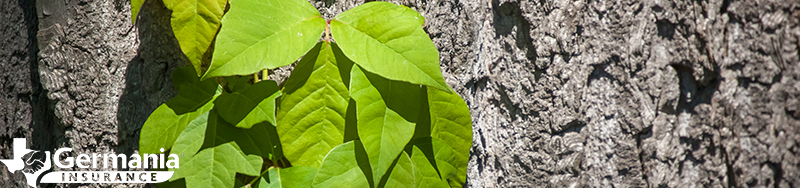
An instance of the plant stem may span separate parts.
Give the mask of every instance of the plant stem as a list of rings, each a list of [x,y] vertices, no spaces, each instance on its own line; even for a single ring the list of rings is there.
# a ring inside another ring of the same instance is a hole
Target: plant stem
[[[251,185],[255,183],[259,178],[263,177],[263,175],[267,173],[272,167],[271,167],[267,169],[254,179],[246,185]]]
[[[330,21],[327,22],[324,32],[325,30],[325,41],[328,42],[330,41]]]
[[[268,71],[269,70],[265,69],[263,70],[262,71],[262,80],[267,80],[268,78]]]

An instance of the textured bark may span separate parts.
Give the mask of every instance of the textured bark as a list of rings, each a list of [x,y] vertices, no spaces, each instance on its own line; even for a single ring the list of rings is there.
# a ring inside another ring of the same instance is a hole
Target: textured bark
[[[42,111],[45,107],[42,101],[41,89],[38,83],[38,74],[34,74],[37,68],[35,64],[36,45],[35,40],[37,19],[34,12],[30,12],[31,8],[35,6],[32,2],[21,2],[6,0],[1,0],[0,5],[0,125],[0,157],[7,159],[13,157],[10,138],[19,137],[32,137],[33,127],[41,126],[41,121],[33,118],[34,114],[38,117],[46,117]],[[0,185],[7,187],[13,186],[18,187],[26,186],[24,176],[20,173],[13,174],[6,170],[0,170]],[[5,165],[0,164],[1,168],[5,169]]]
[[[800,62],[800,0],[748,1],[712,0],[702,1],[626,0],[612,1],[568,0],[538,1],[484,0],[478,1],[440,0],[394,0],[420,12],[426,19],[425,28],[440,52],[441,67],[448,84],[466,100],[472,113],[474,137],[467,182],[470,187],[706,187],[800,187]],[[171,71],[187,63],[171,31],[168,11],[159,0],[147,0],[136,27],[130,24],[130,2],[83,0],[50,1],[0,0],[0,146],[0,157],[11,158],[11,137],[28,137],[32,149],[49,150],[60,147],[72,147],[77,152],[99,152],[132,153],[137,151],[139,129],[151,111],[176,93],[170,81]],[[311,0],[327,19],[364,1]],[[25,187],[23,175],[0,170],[0,185]],[[289,74],[291,66],[273,71],[271,79],[282,80]]]

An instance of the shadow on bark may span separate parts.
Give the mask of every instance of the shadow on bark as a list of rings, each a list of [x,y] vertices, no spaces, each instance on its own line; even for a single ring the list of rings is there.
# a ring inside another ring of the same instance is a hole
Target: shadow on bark
[[[186,62],[186,58],[181,52],[177,41],[173,34],[170,22],[171,11],[166,8],[161,0],[154,1],[144,1],[135,25],[139,38],[139,45],[136,56],[129,62],[125,76],[125,88],[119,100],[117,116],[118,124],[118,134],[119,144],[115,149],[117,153],[131,154],[138,150],[140,130],[149,116],[157,107],[177,94],[176,89],[172,86],[171,72]]]

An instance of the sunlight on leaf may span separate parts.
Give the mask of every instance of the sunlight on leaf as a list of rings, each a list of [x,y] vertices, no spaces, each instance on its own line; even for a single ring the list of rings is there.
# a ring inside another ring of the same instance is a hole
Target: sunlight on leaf
[[[346,59],[338,59],[334,54],[338,47],[327,42],[321,42],[298,63],[288,80],[281,100],[280,109],[277,114],[278,122],[277,130],[281,138],[281,142],[285,149],[286,158],[291,161],[293,165],[319,167],[325,155],[334,147],[342,143],[345,125],[345,115],[349,99],[348,90],[344,80],[342,74],[349,74],[349,69],[353,64]],[[343,71],[340,67],[345,67]]]
[[[218,76],[247,75],[266,69],[272,69],[291,64],[309,51],[320,38],[326,23],[317,10],[307,0],[230,0],[230,9],[222,19],[222,27],[216,39],[216,44],[211,65],[203,78]]]
[[[163,0],[164,5],[172,11],[170,23],[173,30],[174,35],[178,41],[182,51],[193,65],[198,76],[202,75],[202,63],[203,57],[211,44],[220,26],[220,20],[223,15],[227,0]]]
[[[179,135],[189,123],[199,115],[211,110],[213,106],[213,101],[220,92],[217,83],[212,80],[201,81],[191,66],[184,66],[173,71],[173,80],[174,84],[179,91],[177,95],[164,104],[160,106],[151,114],[142,127],[139,143],[139,151],[143,153],[160,153],[159,149],[162,148],[169,150]]]
[[[344,54],[367,71],[389,79],[431,86],[445,91],[449,91],[439,67],[439,53],[431,40],[421,26],[425,18],[410,8],[386,2],[370,2],[344,12],[334,18],[331,22],[331,33],[333,37],[339,44]]]
[[[419,85],[385,79],[377,75],[362,71],[358,66],[354,66],[351,72],[351,96],[355,101],[357,105],[358,134],[366,149],[373,172],[373,177],[377,183],[394,160],[400,153],[413,136],[419,112],[421,97],[421,89]]]

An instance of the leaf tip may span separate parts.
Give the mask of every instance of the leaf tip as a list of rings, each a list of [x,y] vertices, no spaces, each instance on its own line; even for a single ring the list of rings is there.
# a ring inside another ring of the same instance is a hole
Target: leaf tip
[[[435,85],[431,85],[431,87],[437,90],[442,91],[448,94],[452,94],[453,92],[450,86],[443,82],[436,82],[436,84]]]
[[[134,24],[136,23],[136,19],[138,15],[139,10],[140,11],[143,4],[145,0],[132,0],[131,3],[131,20],[132,24]]]

